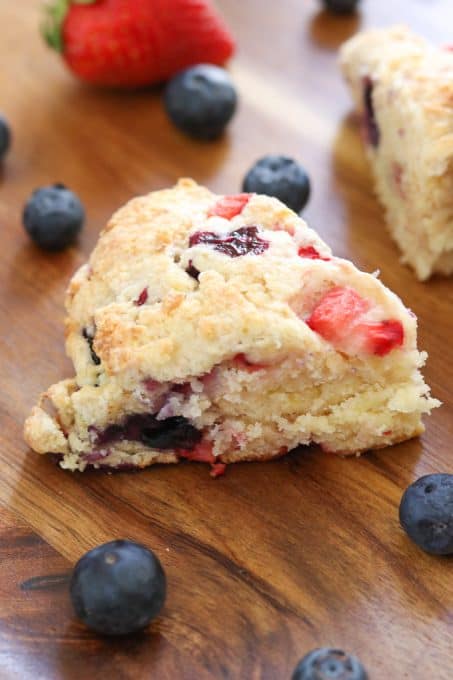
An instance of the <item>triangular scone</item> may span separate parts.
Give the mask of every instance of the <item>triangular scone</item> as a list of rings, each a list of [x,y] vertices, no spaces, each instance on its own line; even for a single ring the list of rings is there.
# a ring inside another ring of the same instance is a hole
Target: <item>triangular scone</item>
[[[181,180],[176,187],[133,200],[112,217],[87,263],[73,277],[67,296],[67,351],[75,366],[76,377],[54,385],[45,393],[25,424],[25,439],[36,452],[62,454],[61,467],[81,471],[88,465],[118,468],[172,462],[187,458],[212,463],[214,475],[223,471],[224,463],[277,457],[300,444],[319,443],[324,450],[348,455],[406,440],[422,432],[421,414],[437,405],[418,370],[427,356],[416,349],[416,317],[372,275],[358,271],[351,262],[337,257],[303,221],[276,199],[257,195],[217,196],[189,180]]]
[[[420,280],[425,280],[435,273],[453,274],[453,51],[433,47],[404,27],[395,27],[390,29],[372,30],[360,33],[345,43],[340,52],[341,67],[361,117],[364,140],[375,178],[377,193],[385,209],[390,233],[402,251],[402,260],[411,266]]]

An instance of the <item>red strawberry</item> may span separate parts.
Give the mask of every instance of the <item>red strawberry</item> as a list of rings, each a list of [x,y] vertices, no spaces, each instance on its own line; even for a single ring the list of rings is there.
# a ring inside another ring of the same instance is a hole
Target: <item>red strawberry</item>
[[[217,461],[213,453],[213,448],[212,443],[206,441],[202,441],[196,445],[194,449],[190,450],[179,450],[178,454],[181,458],[185,458],[192,461],[203,462],[213,464]]]
[[[222,65],[234,52],[234,44],[231,34],[208,0],[53,0],[53,4],[47,10],[47,20],[44,27],[44,34],[48,43],[62,54],[70,69],[80,78],[93,84],[110,86],[135,87],[164,81],[182,69],[201,62]]]
[[[192,461],[203,462],[209,463],[211,467],[210,475],[215,478],[224,474],[226,469],[226,464],[219,462],[213,454],[213,448],[211,442],[201,441],[192,451],[178,451],[179,458],[185,458]]]
[[[146,286],[141,292],[138,297],[133,303],[137,306],[141,306],[146,303],[146,302],[148,298],[148,289]]]
[[[310,246],[304,246],[300,247],[298,251],[298,255],[303,258],[312,259],[318,259],[328,261],[331,259],[327,257],[322,257],[320,254],[313,246],[309,245]]]
[[[404,328],[399,320],[386,320],[379,322],[372,322],[365,319],[365,314],[371,309],[371,304],[351,288],[338,286],[329,291],[319,302],[306,322],[309,327],[335,346],[353,351],[360,351],[381,356],[385,355],[395,348],[402,345],[404,338]]]
[[[343,340],[350,332],[352,328],[370,308],[370,304],[355,291],[351,288],[338,286],[330,290],[319,302],[306,322],[308,326],[319,334],[325,339],[335,344],[336,343]]]
[[[217,201],[214,205],[208,212],[208,216],[219,216],[229,220],[241,213],[250,199],[251,194],[243,193],[242,194],[230,195],[225,196]]]
[[[226,468],[226,464],[218,462],[220,463],[211,464],[211,468],[210,475],[211,477],[216,478],[225,474]]]
[[[366,339],[365,349],[370,353],[383,356],[390,352],[394,348],[402,345],[404,340],[404,330],[401,321],[393,320],[373,323],[367,323],[360,325],[360,329],[364,332]]]

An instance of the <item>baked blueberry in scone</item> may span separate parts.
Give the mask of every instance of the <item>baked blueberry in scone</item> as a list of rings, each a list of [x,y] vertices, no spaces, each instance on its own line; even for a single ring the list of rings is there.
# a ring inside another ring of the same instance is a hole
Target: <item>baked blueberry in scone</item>
[[[351,262],[336,257],[307,224],[275,198],[249,194],[218,196],[188,180],[181,180],[175,188],[136,198],[117,212],[105,228],[88,262],[72,277],[67,296],[67,351],[75,366],[75,377],[50,386],[25,423],[25,439],[36,452],[60,454],[62,468],[81,471],[88,467],[129,468],[189,459],[211,463],[213,475],[221,474],[227,462],[274,459],[300,444],[318,443],[325,451],[351,455],[401,441],[422,433],[421,415],[437,405],[419,371],[427,355],[416,350],[416,317],[374,276],[358,271]]]
[[[361,118],[363,138],[375,179],[376,191],[386,211],[389,230],[402,252],[402,260],[411,266],[420,280],[425,280],[435,273],[453,274],[453,51],[432,46],[402,26],[388,29],[372,30],[360,33],[345,43],[340,52],[341,67]]]

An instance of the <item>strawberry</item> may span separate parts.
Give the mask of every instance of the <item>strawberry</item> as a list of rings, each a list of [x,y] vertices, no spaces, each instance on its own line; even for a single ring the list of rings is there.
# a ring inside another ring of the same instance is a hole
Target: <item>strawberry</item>
[[[213,453],[212,443],[204,441],[201,441],[192,451],[178,451],[178,455],[183,458],[193,461],[209,463],[211,467],[210,476],[215,478],[224,474],[226,469],[226,465],[217,460]]]
[[[335,346],[341,349],[348,349],[383,356],[395,348],[402,345],[404,340],[404,328],[399,320],[386,320],[378,322],[367,321],[365,315],[371,308],[371,304],[351,288],[338,286],[329,291],[319,302],[306,322],[309,327]]]
[[[351,288],[338,286],[330,290],[319,302],[306,322],[308,326],[319,334],[325,339],[335,344],[342,341],[350,332],[353,327],[368,310],[370,306],[368,302],[359,295],[356,291]]]
[[[134,87],[162,82],[184,68],[200,62],[222,65],[234,52],[234,44],[231,34],[208,0],[52,0],[52,4],[46,10],[47,14],[43,33],[49,45],[61,53],[69,68],[80,78],[92,84],[109,86]]]
[[[298,251],[298,255],[302,258],[313,259],[319,259],[324,261],[328,261],[331,259],[327,257],[322,257],[320,254],[313,246],[309,245],[310,246],[304,246],[300,247]]]
[[[226,468],[226,464],[224,463],[216,463],[211,465],[211,469],[210,474],[211,477],[216,478],[225,474]]]
[[[138,297],[134,302],[134,305],[139,306],[141,306],[146,303],[146,302],[148,298],[148,289],[146,286],[141,292]]]
[[[229,220],[241,213],[251,198],[251,194],[245,193],[240,193],[242,194],[227,195],[217,201],[214,205],[208,212],[208,216],[218,216]]]
[[[213,453],[212,442],[202,441],[190,450],[179,450],[178,455],[183,458],[193,461],[210,463],[215,465],[216,459]]]
[[[360,326],[360,330],[365,333],[366,339],[365,348],[368,352],[379,356],[383,356],[390,352],[394,348],[402,345],[404,340],[404,330],[400,321],[394,320],[386,320],[386,321],[371,323],[366,323]]]

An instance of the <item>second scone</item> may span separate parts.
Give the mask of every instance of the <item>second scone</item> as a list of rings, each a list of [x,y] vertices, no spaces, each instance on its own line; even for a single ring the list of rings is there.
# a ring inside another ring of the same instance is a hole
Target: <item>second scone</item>
[[[436,273],[453,274],[453,54],[451,50],[434,47],[404,27],[397,28],[370,30],[359,33],[344,44],[340,53],[341,66],[361,119],[365,148],[373,170],[377,193],[385,209],[390,233],[402,251],[402,260],[411,266],[421,281]]]

